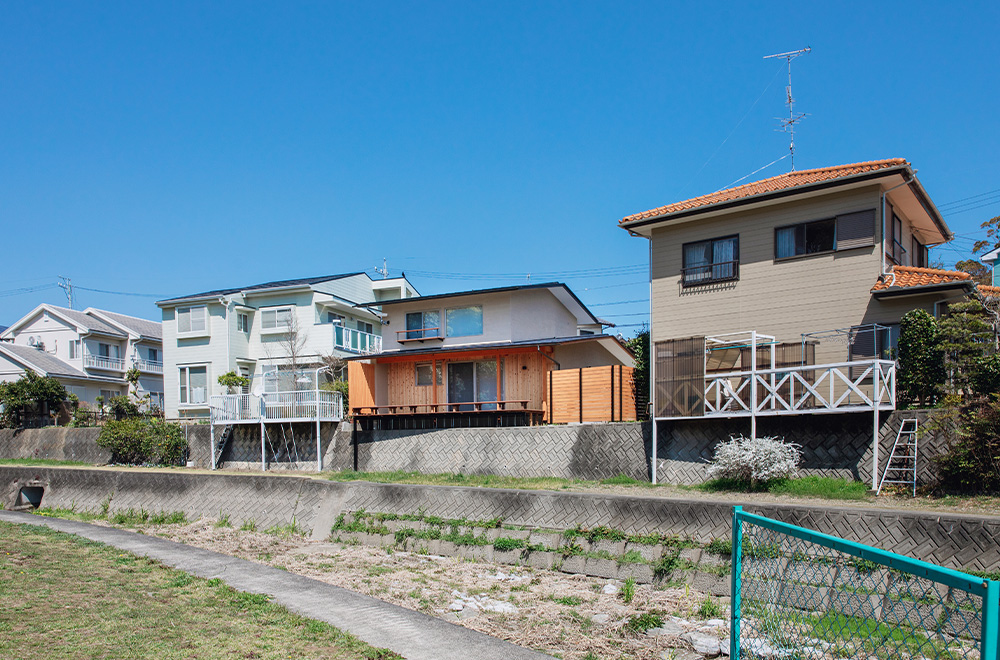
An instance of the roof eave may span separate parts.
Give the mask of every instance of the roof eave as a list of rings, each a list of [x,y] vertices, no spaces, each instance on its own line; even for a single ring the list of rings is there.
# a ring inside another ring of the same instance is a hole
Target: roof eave
[[[824,189],[886,177],[904,171],[910,172],[909,165],[901,164],[877,170],[855,174],[825,181],[810,183],[721,202],[673,212],[619,224],[620,227],[635,235],[644,235],[634,229],[722,210],[726,210]]]
[[[953,289],[965,289],[970,292],[975,289],[975,282],[971,280],[956,281],[925,285],[920,286],[902,287],[893,287],[872,291],[871,294],[874,298],[883,298],[925,295],[947,291]]]

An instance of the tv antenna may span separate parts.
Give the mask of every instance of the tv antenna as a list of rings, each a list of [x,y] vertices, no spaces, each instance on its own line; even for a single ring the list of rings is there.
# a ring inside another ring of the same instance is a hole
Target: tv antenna
[[[789,133],[790,137],[789,149],[791,160],[791,170],[794,170],[794,154],[795,150],[794,139],[794,131],[795,125],[808,115],[804,113],[794,114],[794,99],[792,93],[792,87],[791,64],[793,59],[799,56],[807,54],[812,51],[810,47],[799,50],[765,56],[764,59],[785,58],[787,62],[788,70],[788,84],[786,88],[786,102],[789,112],[788,118],[778,118],[782,131]]]
[[[73,309],[73,286],[70,278],[59,276],[58,286],[64,290],[66,294],[69,309]]]
[[[374,272],[382,275],[383,279],[387,279],[389,272],[387,268],[387,262],[385,258],[383,260],[383,264],[381,268],[375,267]]]

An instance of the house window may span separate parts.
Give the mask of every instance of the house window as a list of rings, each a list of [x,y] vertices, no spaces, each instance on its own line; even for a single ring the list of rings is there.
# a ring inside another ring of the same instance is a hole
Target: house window
[[[373,333],[373,327],[372,323],[361,321],[357,321],[357,328],[359,331],[371,334]]]
[[[912,239],[911,265],[918,267],[928,267],[928,248],[922,244],[920,242],[915,236]]]
[[[181,404],[204,404],[207,400],[208,379],[206,366],[182,367],[179,370],[179,400]]]
[[[446,336],[451,337],[473,336],[483,334],[483,309],[481,305],[449,309],[446,312]]]
[[[80,357],[81,353],[81,340],[71,340],[69,343],[69,359],[76,359]]]
[[[886,237],[888,241],[885,247],[887,256],[896,264],[903,265],[903,258],[906,253],[902,243],[902,220],[890,206],[885,216],[887,217]]]
[[[327,312],[326,317],[326,324],[343,324],[344,316],[331,312]]]
[[[152,410],[162,410],[164,407],[164,396],[162,392],[154,392],[150,391],[152,392],[148,392],[149,398],[149,408]]]
[[[237,330],[246,333],[250,333],[250,328],[249,315],[245,313],[237,313]]]
[[[102,397],[104,405],[109,405],[112,398],[120,395],[120,391],[101,389],[100,392],[100,396]]]
[[[875,210],[862,211],[843,214],[830,218],[777,228],[775,232],[775,259],[782,259],[805,255],[826,253],[836,250],[843,250],[874,245],[875,228]]]
[[[415,312],[407,313],[405,320],[406,326],[405,339],[418,339],[426,337],[435,337],[440,336],[440,314],[438,310],[433,311]]]
[[[686,286],[738,279],[739,249],[738,235],[685,244],[682,249],[682,283]]]
[[[261,331],[286,331],[291,328],[292,320],[292,307],[266,309],[261,311]]]
[[[204,305],[199,307],[179,308],[177,311],[177,331],[180,334],[195,333],[202,333],[206,331],[207,327],[207,309]]]
[[[117,345],[110,345],[103,343],[98,343],[98,356],[106,358],[120,358],[120,347]]]
[[[432,386],[432,373],[433,365],[430,363],[415,364],[416,386]],[[443,381],[442,378],[442,365],[437,363],[436,374],[436,384],[441,385]]]

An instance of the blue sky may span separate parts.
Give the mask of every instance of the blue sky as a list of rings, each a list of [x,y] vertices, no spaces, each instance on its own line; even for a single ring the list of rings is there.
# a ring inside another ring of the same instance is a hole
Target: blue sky
[[[498,3],[7,3],[0,27],[0,324],[11,323],[40,302],[66,304],[55,277],[68,275],[77,287],[77,302],[156,319],[155,297],[104,294],[82,288],[165,296],[280,279],[374,269],[385,257],[393,276],[404,270],[423,294],[556,279],[566,281],[595,312],[625,326],[645,321],[647,243],[616,228],[623,215],[723,188],[787,153],[787,136],[774,129],[784,112],[784,63],[761,57],[810,45],[813,51],[793,63],[796,108],[810,114],[796,135],[798,169],[889,157],[907,157],[939,206],[974,198],[945,217],[960,239],[933,255],[950,265],[967,254],[980,222],[1000,213],[998,82],[1000,4],[866,3],[781,4],[528,2]],[[787,171],[787,158],[750,179]]]

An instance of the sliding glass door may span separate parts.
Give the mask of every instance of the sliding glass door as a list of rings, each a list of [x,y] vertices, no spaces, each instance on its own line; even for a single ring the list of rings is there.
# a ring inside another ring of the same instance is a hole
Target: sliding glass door
[[[498,391],[497,360],[486,360],[474,362],[448,363],[448,403],[467,403],[471,405],[460,405],[456,409],[465,411],[474,410],[473,402],[494,402],[482,404],[481,409],[486,410],[494,410],[498,407],[495,402],[502,399],[502,381]]]

